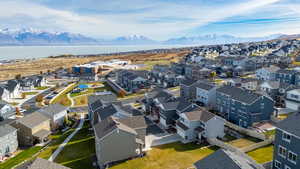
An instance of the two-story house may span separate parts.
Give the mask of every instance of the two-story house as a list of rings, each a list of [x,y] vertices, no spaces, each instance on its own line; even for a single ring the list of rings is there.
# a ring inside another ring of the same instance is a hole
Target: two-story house
[[[56,104],[51,104],[48,106],[38,110],[38,112],[39,112],[47,116],[51,119],[50,126],[51,126],[51,130],[56,130],[61,127],[63,127],[66,117],[67,119],[68,107],[62,105],[58,103]]]
[[[276,78],[275,80],[283,83],[294,84],[296,83],[296,77],[297,71],[293,70],[283,69],[281,69],[277,71],[276,74]]]
[[[225,135],[224,132],[224,126],[225,120],[220,117],[215,115],[212,113],[208,111],[203,109],[198,109],[200,110],[185,112],[180,114],[179,116],[180,116],[176,123],[176,125],[177,133],[182,137],[182,141],[185,143],[194,141],[198,141],[200,142],[204,140],[206,138],[221,138]]]
[[[203,104],[208,107],[213,107],[215,106],[216,94],[216,90],[217,86],[213,84],[207,82],[201,81],[195,85],[196,87],[196,97],[195,101],[199,102]]]
[[[4,101],[0,100],[0,121],[8,119],[15,119],[16,112],[14,107],[12,106],[8,103]]]
[[[188,100],[195,100],[196,98],[196,88],[195,86],[197,82],[197,80],[194,80],[189,78],[185,78],[185,79],[181,81],[180,86],[180,96]]]
[[[276,129],[274,145],[273,162],[273,169],[296,169],[300,168],[300,134],[299,125],[300,117],[300,113],[297,112],[290,115],[284,120],[280,122],[276,125]]]
[[[10,96],[9,93],[9,92],[4,85],[2,86],[0,86],[0,100],[9,101]]]
[[[293,110],[297,110],[297,112],[300,108],[300,89],[296,88],[298,89],[293,89],[289,90],[286,92],[285,103],[286,108],[292,109]]]
[[[126,70],[122,70],[117,72],[117,83],[123,88],[129,92],[135,92],[141,89],[145,88],[149,86],[148,77],[149,72],[148,71]]]
[[[0,126],[0,162],[5,156],[10,155],[17,150],[18,146],[17,133],[17,129],[7,124]]]
[[[269,67],[264,67],[260,69],[259,68],[256,72],[256,78],[260,79],[261,80],[275,80],[276,78],[276,73],[279,69],[280,71],[280,68],[275,66],[271,66]]]
[[[226,85],[221,87],[216,90],[216,109],[220,114],[224,118],[229,121],[235,124],[245,128],[250,127],[255,123],[263,121],[269,120],[274,111],[274,101],[269,97],[244,89],[236,87]]]

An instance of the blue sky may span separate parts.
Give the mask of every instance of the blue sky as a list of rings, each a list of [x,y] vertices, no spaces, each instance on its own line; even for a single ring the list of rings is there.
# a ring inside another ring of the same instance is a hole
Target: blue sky
[[[300,0],[0,0],[0,28],[9,28],[30,27],[44,30],[55,31],[65,31],[82,34],[98,38],[110,38],[135,34],[147,36],[154,39],[161,40],[181,36],[194,36],[210,34],[227,34],[246,37],[263,36],[280,33],[291,34],[300,33]]]

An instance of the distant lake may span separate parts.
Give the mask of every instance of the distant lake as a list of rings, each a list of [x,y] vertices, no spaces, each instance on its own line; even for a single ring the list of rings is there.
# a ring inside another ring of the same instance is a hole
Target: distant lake
[[[179,45],[147,45],[127,46],[122,45],[124,46],[0,46],[0,60],[23,59],[39,58],[51,56],[56,56],[66,54],[80,55],[97,54],[113,53],[122,52],[137,51],[141,50],[162,49],[166,49],[182,47],[186,47],[187,46]]]

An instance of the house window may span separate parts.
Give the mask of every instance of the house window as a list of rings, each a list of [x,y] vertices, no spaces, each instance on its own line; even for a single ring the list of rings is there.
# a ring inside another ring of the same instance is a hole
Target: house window
[[[285,141],[290,142],[291,140],[291,135],[285,132],[283,132],[282,139]]]
[[[285,148],[281,146],[279,146],[278,155],[282,157],[282,158],[286,158],[287,151],[286,148]]]
[[[275,167],[276,168],[281,169],[281,163],[279,161],[275,160],[275,165],[274,163]]]
[[[297,154],[294,153],[290,151],[288,153],[288,160],[293,163],[296,164],[297,160]]]

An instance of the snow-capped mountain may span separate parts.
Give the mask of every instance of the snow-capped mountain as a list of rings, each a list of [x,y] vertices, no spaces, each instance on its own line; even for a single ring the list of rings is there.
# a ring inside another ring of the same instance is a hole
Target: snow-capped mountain
[[[164,42],[164,44],[173,44],[192,45],[209,45],[218,44],[237,43],[246,42],[261,41],[270,40],[278,38],[278,37],[282,35],[274,35],[263,37],[237,37],[229,35],[218,35],[215,34],[211,35],[198,36],[190,37],[183,37],[170,39]]]
[[[80,34],[74,34],[66,32],[49,32],[31,28],[26,29],[22,28],[23,29],[0,29],[0,45],[63,45],[84,44],[94,44],[98,43],[96,40],[82,35]]]
[[[153,40],[147,37],[140,35],[132,35],[130,36],[126,36],[118,37],[112,40],[108,41],[108,43],[115,45],[143,45],[158,44],[159,42]]]

